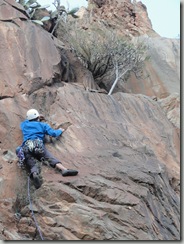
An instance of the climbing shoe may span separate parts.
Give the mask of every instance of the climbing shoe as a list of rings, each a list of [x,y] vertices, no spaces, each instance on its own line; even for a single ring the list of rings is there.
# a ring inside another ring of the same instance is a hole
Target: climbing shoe
[[[78,172],[77,170],[68,169],[66,170],[62,170],[62,176],[75,176],[79,173]]]
[[[39,176],[35,171],[32,176],[33,176],[33,183],[36,189],[40,188],[42,184],[43,180],[42,182]]]

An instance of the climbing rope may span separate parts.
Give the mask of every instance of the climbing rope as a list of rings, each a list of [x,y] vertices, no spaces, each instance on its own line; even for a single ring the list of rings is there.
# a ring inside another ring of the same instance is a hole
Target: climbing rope
[[[34,213],[31,201],[30,192],[30,178],[28,175],[28,197],[31,211],[33,219],[34,219],[35,224],[40,236],[41,240],[44,240],[41,232],[38,224],[34,215]]]

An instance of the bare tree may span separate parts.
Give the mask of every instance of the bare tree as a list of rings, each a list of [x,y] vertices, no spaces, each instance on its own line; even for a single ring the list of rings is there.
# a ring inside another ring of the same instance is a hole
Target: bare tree
[[[69,26],[66,32],[65,39],[69,41],[72,50],[80,61],[82,62],[84,66],[92,72],[95,81],[98,85],[104,80],[110,77],[114,80],[113,85],[109,91],[109,95],[111,94],[114,88],[118,81],[122,81],[131,73],[129,72],[134,72],[137,77],[141,77],[142,73],[142,69],[147,55],[147,48],[143,43],[139,43],[133,44],[130,40],[124,39],[114,32],[106,29],[98,29],[93,28],[88,31],[82,29],[81,27],[79,28],[75,22],[73,27],[70,22],[70,28]]]
[[[112,86],[111,87],[110,91],[109,91],[108,95],[111,95],[119,79],[123,76],[129,71],[131,70],[128,68],[122,73],[120,75],[119,72],[117,63],[116,61],[115,68],[115,73],[116,77]]]
[[[122,80],[125,76],[127,74],[131,72],[132,72],[137,76],[135,77],[140,78],[142,75],[143,68],[145,59],[149,58],[148,57],[146,53],[146,48],[143,43],[137,43],[137,45],[133,45],[129,46],[125,45],[122,52],[117,54],[113,56],[113,60],[114,68],[115,79],[108,94],[109,95],[111,95],[118,81],[118,80]],[[123,63],[122,61],[123,59]]]

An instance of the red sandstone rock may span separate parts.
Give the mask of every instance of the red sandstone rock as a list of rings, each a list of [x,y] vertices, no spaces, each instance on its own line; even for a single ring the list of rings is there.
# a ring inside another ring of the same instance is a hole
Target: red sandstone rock
[[[98,93],[91,93],[78,84],[61,82],[62,73],[60,69],[61,59],[58,47],[49,34],[41,28],[28,21],[22,21],[21,28],[10,22],[4,22],[0,21],[1,35],[3,45],[0,54],[1,63],[0,80],[1,93],[0,100],[0,149],[1,171],[0,184],[1,231],[0,236],[2,240],[40,240],[39,234],[35,227],[34,222],[26,222],[30,217],[33,221],[28,200],[27,183],[28,178],[25,172],[18,168],[16,162],[15,149],[22,141],[19,126],[20,122],[24,119],[27,109],[34,107],[44,114],[48,123],[55,127],[64,122],[68,122],[69,126],[59,141],[53,140],[47,147],[66,167],[79,169],[79,174],[75,177],[64,177],[58,172],[47,166],[42,166],[43,186],[37,190],[31,185],[30,192],[36,219],[45,240],[180,240],[180,142],[177,129],[168,119],[158,102],[145,95],[139,94],[128,94],[119,92],[111,96]],[[88,83],[88,76],[92,85],[92,78],[86,71],[78,69],[79,76]],[[15,217],[20,215],[20,220]],[[127,6],[131,7],[128,1]]]

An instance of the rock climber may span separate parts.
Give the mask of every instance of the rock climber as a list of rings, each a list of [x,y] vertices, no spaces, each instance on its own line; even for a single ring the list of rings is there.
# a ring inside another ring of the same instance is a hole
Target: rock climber
[[[26,121],[25,119],[20,125],[23,137],[23,142],[21,146],[17,148],[16,152],[17,156],[21,148],[24,156],[24,163],[30,174],[30,178],[31,178],[36,189],[40,188],[42,183],[40,176],[40,168],[37,164],[37,161],[41,161],[45,160],[48,161],[50,166],[57,169],[61,172],[62,176],[74,176],[78,174],[77,170],[68,169],[63,166],[60,160],[56,159],[46,148],[44,144],[44,140],[46,135],[53,137],[57,137],[61,136],[64,131],[63,127],[55,130],[56,129],[51,128],[49,124],[40,121],[43,116],[39,114],[39,112],[35,109],[31,109],[27,111]]]

